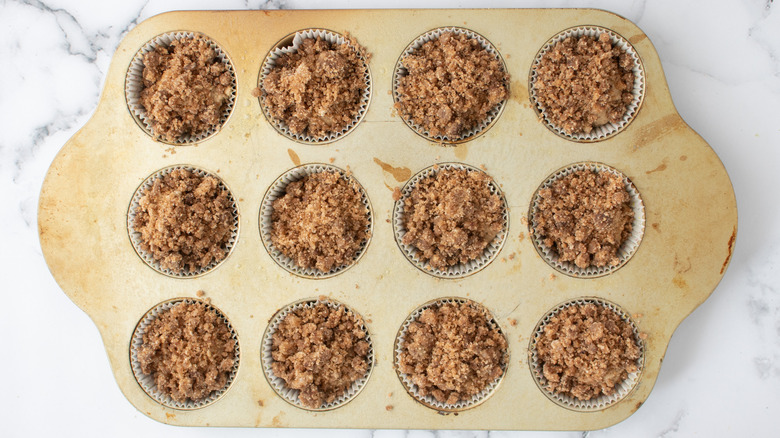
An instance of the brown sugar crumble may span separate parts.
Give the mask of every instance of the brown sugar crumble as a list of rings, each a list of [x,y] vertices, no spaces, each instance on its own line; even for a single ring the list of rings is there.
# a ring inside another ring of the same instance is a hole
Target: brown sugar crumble
[[[271,238],[273,245],[286,256],[293,260],[297,266],[306,269],[316,269],[322,272],[328,272],[332,269],[349,264],[370,234],[368,230],[369,223],[368,212],[354,181],[335,172],[325,171],[308,175],[287,185],[284,196],[277,198],[273,203]]]
[[[634,81],[633,68],[633,60],[630,55],[613,45],[610,36],[603,32],[597,39],[589,36],[569,37],[557,43],[553,48],[543,55],[536,69],[537,78],[533,86],[537,101],[551,122],[570,134],[589,133],[596,127],[609,123],[616,123],[621,120],[633,98],[632,90]]]
[[[304,39],[297,51],[280,55],[261,84],[262,91],[265,95],[265,104],[272,117],[284,123],[293,134],[310,136],[318,139],[344,131],[358,116],[362,102],[362,96],[368,86],[366,82],[367,67],[364,61],[368,56],[367,51],[353,40],[349,44],[341,44],[331,43],[318,37]]]
[[[583,400],[588,400],[603,395],[611,395],[618,384],[627,378],[629,373],[637,372],[640,350],[630,325],[615,312],[609,308],[591,303],[585,303],[563,309],[547,323],[536,345],[537,356],[547,383],[548,390]]]
[[[400,77],[397,89],[399,99],[395,106],[403,118],[421,127],[432,137],[438,136],[456,138],[461,137],[487,119],[490,112],[508,97],[509,76],[496,56],[487,51],[476,38],[452,32],[444,32],[439,37],[424,44],[401,60],[404,72]]]
[[[462,400],[466,400],[480,393],[503,374],[508,344],[502,333],[498,329],[491,326],[484,312],[469,304],[457,303],[444,303],[423,310],[418,318],[410,324],[401,347],[399,358],[399,371],[407,375],[416,386],[418,394],[423,397],[432,396],[441,403],[454,404]]]
[[[366,375],[369,368],[368,358],[369,346],[361,317],[346,310],[343,304],[334,309],[324,302],[318,302],[312,307],[304,307],[290,312],[279,325],[272,337],[272,370],[275,376],[283,379],[289,388],[300,390],[299,399],[304,406],[315,409],[332,402],[347,391],[355,381]]]
[[[233,222],[233,207],[227,190],[219,185],[219,181],[213,176],[203,176],[186,169],[176,169],[171,172],[155,180],[152,186],[141,197],[135,212],[133,227],[134,231],[140,234],[140,249],[149,253],[162,269],[166,269],[176,273],[195,272],[214,262],[224,259],[227,253],[227,245],[232,232]]]
[[[236,343],[225,321],[202,303],[179,302],[170,308],[159,313],[144,331],[141,345],[138,349],[137,356],[142,372],[152,377],[158,390],[178,402],[189,400],[196,402],[208,397],[212,391],[220,390],[226,385],[236,357]]]
[[[420,179],[404,202],[403,222],[406,232],[402,240],[403,244],[414,246],[418,251],[420,259],[436,269],[445,269],[460,263],[465,263],[478,258],[483,254],[488,245],[503,228],[503,204],[499,196],[491,192],[488,184],[492,181],[490,177],[482,172],[451,168],[444,168],[433,175]]]
[[[168,47],[159,45],[143,56],[143,88],[140,94],[140,103],[145,110],[155,136],[171,143],[184,136],[198,136],[217,126],[224,113],[233,89],[233,77],[225,64],[217,57],[217,53],[202,36],[175,39]]]
[[[632,230],[633,211],[630,206],[630,197],[621,178],[611,172],[583,169],[572,173],[553,182],[550,187],[541,189],[539,193],[541,199],[535,216],[536,224],[535,232],[541,237],[544,245],[552,249],[558,256],[561,262],[573,262],[580,268],[614,266],[620,263],[617,252]]]

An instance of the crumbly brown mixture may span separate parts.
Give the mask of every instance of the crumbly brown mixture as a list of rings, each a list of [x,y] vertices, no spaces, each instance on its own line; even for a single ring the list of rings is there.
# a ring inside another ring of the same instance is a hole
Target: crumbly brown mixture
[[[155,180],[151,188],[140,198],[133,225],[134,231],[140,233],[140,248],[149,253],[159,263],[161,268],[170,270],[175,273],[194,272],[224,258],[233,223],[233,210],[227,189],[219,187],[219,181],[213,176],[202,176],[185,169],[177,169]]]
[[[609,122],[616,123],[621,120],[633,98],[632,92],[634,77],[632,72],[633,62],[631,56],[612,44],[609,34],[603,33],[597,39],[587,36],[569,37],[558,43],[542,57],[536,71],[538,76],[534,84],[537,100],[552,123],[570,134],[589,133],[595,128]]]
[[[547,323],[536,345],[538,360],[542,367],[548,390],[567,395],[582,400],[589,400],[603,394],[608,395],[613,393],[617,384],[626,379],[629,373],[638,372],[639,347],[635,339],[631,326],[612,310],[604,306],[588,303],[569,307],[561,311]]]
[[[416,184],[409,196],[404,202],[404,212],[403,221],[406,232],[402,240],[404,244],[414,246],[419,252],[420,259],[428,262],[434,269],[446,269],[459,263],[465,263],[481,256],[488,245],[501,230],[503,225],[503,203],[498,195],[491,193],[488,184],[493,180],[483,172],[449,168],[443,168],[435,174],[422,179]]]
[[[550,187],[539,190],[540,200],[538,210],[534,216],[537,224],[535,231],[542,237],[544,245],[552,249],[562,262],[573,262],[579,267],[584,269],[593,266],[601,267],[607,265],[616,266],[619,262],[617,252],[632,230],[633,211],[630,206],[630,197],[620,177],[610,172],[597,172],[587,169],[577,171],[555,181]]]
[[[203,37],[196,36],[174,40],[168,47],[158,46],[143,57],[143,89],[140,95],[140,102],[146,111],[156,137],[172,142],[183,136],[197,136],[217,126],[224,112],[231,94],[233,79],[225,64],[218,59],[215,51]]]
[[[313,307],[305,307],[290,312],[279,325],[272,337],[272,370],[275,376],[283,379],[289,388],[300,390],[299,399],[304,406],[311,408],[320,408],[323,404],[332,402],[347,391],[354,382],[366,374],[369,367],[368,358],[369,346],[361,317],[346,310],[343,304],[334,309],[323,302],[319,302]]]
[[[464,34],[444,32],[437,38],[426,43],[402,59],[401,63],[406,72],[400,78],[398,87],[399,99],[396,106],[402,116],[423,128],[432,136],[460,137],[486,119],[489,112],[507,98],[509,76],[498,59],[480,45],[479,41]]]
[[[424,310],[415,322],[411,323],[403,341],[399,358],[399,371],[409,376],[418,389],[418,393],[424,397],[431,395],[439,402],[453,404],[461,400],[466,400],[479,393],[502,375],[506,358],[507,342],[499,330],[491,326],[484,312],[469,304],[453,303],[444,303]]]
[[[366,50],[355,42],[348,44],[335,44],[319,38],[306,38],[296,52],[283,54],[276,59],[274,66],[261,85],[265,96],[265,103],[272,117],[282,121],[293,134],[321,138],[343,131],[359,114],[362,96],[367,86],[365,78],[367,67],[361,56],[367,57]]]
[[[273,203],[271,238],[273,245],[285,255],[293,260],[297,266],[307,269],[314,268],[322,272],[351,263],[355,255],[365,240],[369,237],[368,226],[368,211],[361,199],[361,195],[354,182],[334,172],[326,172],[311,174],[287,185],[285,195],[276,199]]]
[[[198,401],[208,397],[211,392],[225,387],[236,357],[235,342],[225,321],[202,303],[179,302],[169,309],[159,313],[158,317],[149,324],[142,336],[142,345],[138,348],[137,357],[143,373],[152,376],[159,391],[168,395],[177,402]]]

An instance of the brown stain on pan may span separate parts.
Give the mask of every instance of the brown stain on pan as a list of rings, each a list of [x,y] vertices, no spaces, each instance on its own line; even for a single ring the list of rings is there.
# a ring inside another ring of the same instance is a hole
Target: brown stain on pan
[[[672,280],[673,284],[680,289],[686,290],[689,288],[688,287],[687,283],[682,275],[683,274],[677,274]]]
[[[639,129],[636,136],[636,141],[635,150],[645,146],[677,130],[687,128],[685,123],[678,114],[673,114],[664,117]]]
[[[642,34],[635,35],[628,38],[629,42],[633,45],[635,45],[640,42],[646,39],[647,37],[645,34],[641,33]]]
[[[728,253],[726,259],[725,259],[721,268],[720,272],[721,276],[725,271],[732,256],[736,235],[737,230],[735,225],[732,232],[732,233],[728,241]]]
[[[295,166],[299,166],[301,163],[301,161],[299,157],[296,153],[296,152],[291,149],[288,149],[288,154]]]
[[[407,180],[411,177],[411,170],[406,167],[395,167],[378,159],[374,156],[373,161],[381,167],[384,172],[390,174],[395,180],[399,182],[403,182]]]
[[[652,170],[644,172],[647,174],[651,174],[655,172],[661,172],[667,169],[667,160],[664,159],[662,163],[659,166]]]
[[[176,417],[176,415],[172,413],[168,412],[165,413],[166,419],[168,421],[170,421],[175,419]]]
[[[527,86],[520,81],[512,81],[510,87],[511,99],[517,100],[520,104],[527,103],[529,99],[529,94]]]
[[[454,150],[455,157],[459,160],[465,160],[467,156],[468,152],[468,148],[466,144],[463,144],[456,146]]]

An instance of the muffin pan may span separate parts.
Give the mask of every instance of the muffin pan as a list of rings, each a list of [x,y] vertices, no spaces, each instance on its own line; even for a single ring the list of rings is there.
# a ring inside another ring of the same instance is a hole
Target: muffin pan
[[[176,425],[260,427],[583,430],[603,428],[623,420],[637,410],[650,394],[671,336],[680,322],[712,293],[728,266],[736,235],[737,213],[733,187],[716,153],[677,115],[657,55],[647,36],[628,20],[602,10],[487,10],[212,11],[167,13],[147,20],[128,33],[114,55],[97,110],[89,122],[67,142],[53,162],[42,187],[39,208],[39,233],[43,254],[59,286],[98,325],[119,388],[137,409],[155,420]],[[510,96],[486,131],[452,147],[421,137],[398,117],[393,105],[394,72],[401,53],[421,35],[441,27],[466,28],[492,42],[511,75]],[[278,42],[304,29],[327,29],[356,38],[372,55],[368,63],[372,86],[367,111],[348,134],[325,144],[308,144],[287,138],[268,122],[254,94],[266,58]],[[644,70],[644,94],[630,124],[600,141],[585,143],[562,137],[544,126],[529,97],[528,86],[535,57],[550,39],[569,28],[598,26],[621,36],[633,46]],[[549,265],[535,248],[528,219],[535,192],[557,170],[579,163],[600,163],[620,171],[634,184],[644,206],[645,230],[629,261],[607,275],[591,278],[564,275]],[[393,193],[421,171],[439,163],[457,163],[487,171],[506,200],[506,232],[493,257],[468,276],[433,276],[413,265],[395,241]],[[508,340],[508,364],[499,385],[475,407],[448,413],[424,405],[408,394],[393,365],[396,337],[408,316],[426,302],[454,298],[476,301],[488,310]],[[264,196],[281,175],[301,165],[324,163],[352,173],[364,190],[372,213],[372,238],[354,264],[333,276],[309,278],[285,270],[267,251],[260,231]],[[263,373],[263,337],[273,316],[287,305],[321,296],[344,304],[363,316],[372,344],[373,367],[362,389],[349,402],[325,411],[302,410],[278,395]],[[621,400],[591,409],[573,409],[554,401],[541,390],[529,362],[535,329],[550,311],[572,300],[602,300],[628,314],[643,338],[642,368]],[[232,111],[218,131],[190,144],[177,146],[156,141],[142,129],[126,99],[125,85],[135,54],[158,36],[178,32],[200,33],[212,39],[231,62],[236,76],[236,93]],[[128,212],[135,192],[148,176],[172,166],[195,168],[217,175],[230,190],[237,204],[239,233],[227,259],[202,275],[178,278],[156,271],[135,253],[128,229]],[[197,409],[181,409],[160,403],[147,394],[132,372],[130,351],[134,330],[149,310],[172,300],[197,298],[200,290],[231,324],[242,350],[233,382],[215,401]]]

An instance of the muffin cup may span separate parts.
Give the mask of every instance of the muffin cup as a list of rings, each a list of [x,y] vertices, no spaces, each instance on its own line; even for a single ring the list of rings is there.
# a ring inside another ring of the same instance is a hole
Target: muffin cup
[[[264,374],[268,382],[277,394],[287,402],[299,408],[311,411],[326,411],[335,409],[344,405],[356,397],[365,386],[372,372],[375,363],[374,352],[374,347],[368,330],[364,323],[360,325],[366,334],[365,341],[369,344],[369,348],[366,359],[368,363],[368,369],[365,375],[357,380],[341,395],[332,402],[323,404],[318,408],[310,408],[303,405],[299,397],[300,390],[288,388],[284,380],[273,373],[272,345],[273,341],[272,337],[283,320],[294,311],[306,308],[312,308],[320,303],[324,303],[333,310],[343,306],[348,313],[357,316],[364,321],[360,315],[349,307],[335,300],[329,298],[323,299],[322,297],[317,299],[306,299],[295,302],[279,310],[271,319],[263,336],[261,348],[261,360]]]
[[[639,111],[644,98],[646,83],[642,60],[630,42],[617,33],[607,28],[596,26],[579,26],[564,30],[545,43],[534,59],[529,76],[529,95],[532,106],[547,128],[559,136],[577,142],[594,142],[603,140],[618,133],[631,123]],[[562,128],[554,124],[549,118],[545,110],[537,100],[537,95],[534,85],[537,79],[537,69],[543,56],[558,43],[569,37],[575,37],[588,36],[598,38],[602,33],[606,33],[610,36],[612,44],[633,58],[633,66],[634,82],[632,92],[633,98],[621,120],[617,123],[609,123],[596,127],[589,134],[579,133],[568,133]]]
[[[529,211],[529,234],[539,255],[544,259],[546,263],[562,274],[580,278],[594,278],[604,276],[612,273],[624,266],[636,252],[642,240],[645,228],[645,214],[644,205],[640,195],[632,181],[620,171],[601,163],[591,162],[580,162],[560,169],[547,178],[535,192]],[[590,266],[584,269],[569,261],[562,262],[554,249],[544,244],[543,237],[536,231],[537,225],[536,215],[541,198],[539,193],[541,189],[550,187],[555,181],[578,171],[587,169],[599,172],[609,172],[621,178],[630,198],[629,203],[634,215],[632,222],[632,231],[620,247],[616,255],[619,259],[619,264],[612,266],[608,265],[600,267]]]
[[[528,347],[530,371],[539,389],[551,400],[560,406],[574,411],[587,412],[600,411],[612,406],[623,399],[631,393],[637,385],[641,377],[645,360],[645,345],[640,336],[640,332],[628,313],[615,304],[604,299],[593,297],[582,297],[560,304],[548,312],[536,325]],[[627,378],[615,386],[615,391],[610,395],[604,395],[588,400],[582,400],[566,395],[551,391],[546,388],[547,381],[543,373],[543,368],[537,357],[536,345],[547,323],[562,310],[575,305],[582,305],[589,303],[611,309],[631,326],[635,339],[640,351],[640,356],[637,362],[638,372],[629,373]]]
[[[230,388],[237,374],[240,358],[240,348],[237,334],[228,320],[218,309],[209,303],[202,300],[191,298],[175,298],[161,303],[148,311],[138,323],[131,338],[130,355],[131,369],[138,383],[147,395],[162,405],[170,408],[182,410],[191,410],[203,408],[219,400]],[[219,318],[225,322],[235,342],[235,356],[234,363],[224,387],[219,390],[212,391],[208,397],[197,401],[188,399],[184,402],[175,401],[168,395],[159,390],[152,376],[142,372],[142,367],[137,357],[138,349],[143,345],[143,335],[151,323],[163,312],[182,302],[192,304],[203,304],[210,310],[217,314]]]
[[[503,222],[502,229],[487,246],[481,256],[474,260],[452,266],[445,270],[434,268],[427,262],[422,261],[419,256],[419,251],[412,245],[403,244],[403,238],[407,232],[404,223],[404,202],[411,194],[417,183],[427,177],[434,175],[443,169],[459,169],[471,172],[485,172],[475,167],[460,163],[440,163],[424,169],[412,177],[405,185],[401,191],[401,197],[394,204],[392,220],[396,242],[406,258],[416,267],[426,273],[441,278],[455,279],[469,276],[483,269],[495,259],[505,243],[509,225],[509,209],[505,198],[497,183],[491,180],[489,187],[491,193],[496,194],[500,197],[503,205]]]
[[[498,60],[504,72],[508,71],[506,64],[497,49],[483,36],[468,29],[457,27],[443,27],[434,29],[420,36],[407,46],[397,61],[393,77],[392,92],[395,105],[400,102],[401,95],[398,91],[401,78],[409,74],[402,63],[403,59],[428,42],[438,39],[443,33],[450,32],[458,35],[463,34],[472,39],[476,39],[480,45]],[[433,142],[445,144],[457,144],[469,141],[486,132],[499,117],[509,97],[497,105],[488,113],[486,118],[466,132],[455,138],[445,135],[433,136],[421,126],[399,112],[404,123],[419,135]],[[507,96],[509,96],[509,83],[506,82]]]
[[[350,39],[338,33],[324,29],[304,29],[284,38],[268,53],[262,66],[258,82],[258,86],[261,92],[259,98],[260,105],[264,115],[271,125],[280,133],[286,137],[298,142],[306,144],[327,144],[335,141],[352,131],[363,118],[368,108],[371,96],[372,82],[368,62],[365,55],[353,45]],[[278,58],[284,54],[297,52],[304,40],[318,38],[318,37],[332,44],[340,45],[345,44],[352,48],[362,62],[365,70],[364,78],[365,82],[365,88],[362,93],[360,106],[357,113],[350,123],[342,131],[319,137],[292,133],[287,124],[273,117],[266,104],[266,94],[263,88],[263,83],[266,77],[272,70]]]
[[[488,309],[476,302],[468,299],[456,297],[445,297],[427,302],[413,311],[403,323],[395,339],[394,348],[393,364],[399,379],[407,392],[417,401],[427,407],[442,412],[458,412],[473,408],[481,404],[494,394],[506,374],[509,358],[508,346],[505,356],[502,375],[488,385],[480,392],[467,400],[461,400],[454,404],[450,404],[441,402],[431,395],[424,396],[420,395],[418,386],[412,382],[411,377],[400,371],[400,356],[403,351],[402,347],[407,332],[411,324],[419,318],[423,311],[429,308],[454,303],[465,304],[482,312],[485,316],[490,326],[498,330],[506,340],[506,335],[501,329],[497,322]]]
[[[189,165],[175,165],[160,170],[147,177],[135,191],[128,209],[127,220],[128,235],[135,251],[146,264],[156,271],[169,277],[182,278],[191,278],[198,277],[207,273],[214,269],[227,259],[231,253],[238,239],[239,225],[239,215],[238,206],[232,193],[222,180],[217,175]],[[202,177],[211,176],[217,179],[222,190],[226,190],[232,205],[232,215],[233,221],[231,234],[225,247],[225,257],[218,261],[214,261],[198,270],[192,271],[175,272],[169,269],[162,268],[159,262],[155,260],[151,253],[142,249],[141,238],[141,233],[134,230],[134,222],[140,200],[147,190],[151,188],[156,180],[165,176],[178,169],[188,170]]]
[[[368,197],[363,187],[346,171],[335,166],[319,163],[311,163],[298,166],[281,175],[269,188],[264,196],[260,211],[259,219],[261,239],[266,250],[276,263],[289,272],[304,278],[320,279],[332,277],[343,272],[356,264],[365,252],[371,240],[373,232],[373,213]],[[286,194],[287,185],[293,182],[298,181],[309,175],[316,174],[323,172],[330,172],[337,173],[351,182],[360,194],[361,200],[367,211],[368,225],[366,230],[368,236],[349,263],[335,267],[326,273],[314,268],[304,268],[297,265],[293,259],[285,255],[274,245],[271,237],[272,225],[273,202]]]
[[[135,54],[128,69],[125,80],[125,96],[128,108],[136,123],[149,135],[156,141],[176,146],[181,145],[191,145],[205,140],[218,132],[228,119],[235,105],[237,85],[235,69],[226,54],[213,40],[202,34],[190,32],[170,32],[159,35],[148,42]],[[232,89],[223,113],[218,124],[214,125],[204,132],[180,136],[176,141],[170,142],[154,134],[151,122],[146,110],[140,102],[140,93],[144,89],[143,78],[143,72],[144,68],[143,57],[159,46],[168,46],[175,40],[197,37],[204,38],[215,51],[219,60],[225,65],[232,78]]]

